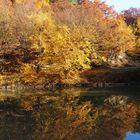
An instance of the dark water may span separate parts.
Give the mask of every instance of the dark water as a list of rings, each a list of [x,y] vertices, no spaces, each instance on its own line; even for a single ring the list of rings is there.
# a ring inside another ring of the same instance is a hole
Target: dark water
[[[10,92],[0,93],[0,140],[140,140],[140,99],[139,88],[115,88],[113,89],[104,89],[100,90],[86,89],[64,89],[57,91],[47,92],[49,91],[24,91]]]

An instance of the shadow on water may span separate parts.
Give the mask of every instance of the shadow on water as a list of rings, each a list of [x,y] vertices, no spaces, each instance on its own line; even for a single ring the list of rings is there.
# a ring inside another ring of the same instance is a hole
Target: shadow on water
[[[62,89],[58,91],[53,92],[43,91],[21,91],[0,93],[0,140],[135,140],[140,139],[140,102],[139,87],[135,88],[121,87],[122,88],[102,89],[82,89],[78,88]]]

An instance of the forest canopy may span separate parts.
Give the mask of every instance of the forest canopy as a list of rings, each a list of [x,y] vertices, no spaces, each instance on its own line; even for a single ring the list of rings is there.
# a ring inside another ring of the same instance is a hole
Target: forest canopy
[[[48,83],[55,84],[59,83],[68,84],[73,84],[81,82],[83,79],[78,75],[82,72],[100,65],[117,66],[117,67],[125,65],[129,63],[128,54],[131,53],[139,52],[140,48],[140,9],[135,9],[135,8],[127,10],[120,14],[119,14],[111,7],[104,2],[97,0],[93,2],[85,0],[83,1],[51,0],[53,1],[43,0],[0,0],[0,5],[0,74],[16,74],[15,80],[19,81],[24,84],[37,84]]]

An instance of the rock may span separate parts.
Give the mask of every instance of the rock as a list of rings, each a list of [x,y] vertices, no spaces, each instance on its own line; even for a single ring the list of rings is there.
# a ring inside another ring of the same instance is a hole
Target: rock
[[[129,98],[126,96],[113,96],[115,95],[111,96],[104,101],[106,103],[114,107],[119,107],[124,105],[128,103],[127,102]]]
[[[36,85],[35,88],[38,89],[44,89],[44,85]]]
[[[120,52],[117,54],[112,54],[112,55],[108,60],[109,65],[113,67],[121,67],[129,63],[129,60],[127,56],[124,52]]]

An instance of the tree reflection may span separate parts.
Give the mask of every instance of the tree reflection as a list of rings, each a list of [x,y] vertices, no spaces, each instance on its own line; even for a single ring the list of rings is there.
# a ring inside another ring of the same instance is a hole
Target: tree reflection
[[[119,96],[114,95],[90,96],[87,94],[83,94],[83,90],[77,89],[62,89],[64,90],[54,93],[46,93],[45,91],[27,92],[23,92],[17,99],[17,96],[13,97],[4,96],[0,102],[0,134],[2,140],[8,139],[15,140],[51,140],[88,140],[123,140],[127,131],[133,131],[140,132],[140,117],[139,104],[127,96],[117,95]]]

